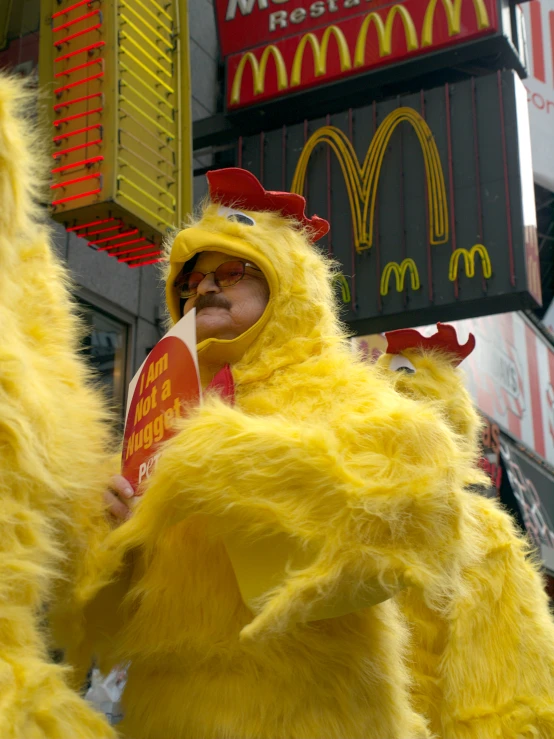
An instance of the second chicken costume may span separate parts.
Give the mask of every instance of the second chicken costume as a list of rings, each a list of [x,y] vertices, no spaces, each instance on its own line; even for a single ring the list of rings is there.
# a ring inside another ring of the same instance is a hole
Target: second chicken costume
[[[29,123],[34,98],[24,91],[21,80],[0,75],[0,739],[109,739],[116,734],[106,721],[69,687],[67,669],[50,661],[47,646],[52,646],[52,636],[45,627],[46,616],[66,636],[78,634],[80,625],[75,609],[72,586],[79,576],[83,553],[108,532],[101,499],[108,480],[108,418],[101,395],[93,389],[91,374],[80,351],[81,327],[75,316],[66,271],[55,255],[45,216],[37,204],[42,193],[42,144]]]
[[[517,531],[513,521],[497,502],[469,490],[463,496],[474,547],[471,559],[463,569],[462,580],[463,588],[455,594],[448,608],[439,611],[426,604],[416,588],[408,588],[397,597],[413,633],[414,696],[416,708],[430,719],[431,727],[440,739],[551,739],[554,735],[554,625],[540,573],[529,552],[529,544]],[[379,358],[378,367],[394,373],[397,390],[406,396],[433,402],[457,434],[460,447],[468,453],[479,448],[480,421],[457,366],[474,348],[473,335],[465,346],[459,346],[454,327],[439,324],[438,333],[428,339],[412,328],[388,333],[388,353]]]
[[[173,284],[185,264],[201,251],[212,250],[257,264],[270,284],[270,300],[259,322],[235,340],[208,339],[197,346],[205,383],[222,362],[230,362],[237,390],[234,408],[212,396],[182,424],[179,434],[165,445],[156,471],[133,518],[112,535],[83,592],[89,602],[89,634],[104,670],[118,662],[130,662],[123,733],[134,739],[278,739],[412,739],[430,736],[423,720],[411,707],[404,658],[408,638],[391,595],[404,586],[416,587],[428,605],[440,611],[457,590],[471,537],[466,536],[463,485],[475,460],[457,445],[455,435],[432,406],[401,397],[386,380],[354,358],[336,315],[330,266],[311,241],[326,231],[325,221],[305,218],[303,197],[265,191],[254,177],[241,169],[209,173],[211,201],[197,221],[178,234],[171,249],[167,282],[168,305],[173,321],[180,319],[179,295]],[[240,209],[247,219],[228,212],[228,207]]]

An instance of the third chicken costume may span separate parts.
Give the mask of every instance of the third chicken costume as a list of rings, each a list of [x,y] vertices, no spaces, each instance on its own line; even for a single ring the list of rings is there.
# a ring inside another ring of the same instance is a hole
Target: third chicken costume
[[[167,302],[173,323],[181,317],[180,295],[174,284],[184,266],[203,250],[220,252],[258,265],[270,285],[269,303],[258,322],[235,340],[208,339],[198,345],[202,380],[207,386],[217,368],[229,363],[235,384],[234,406],[208,392],[202,406],[181,423],[179,433],[164,446],[157,468],[132,519],[110,535],[82,587],[90,644],[104,671],[121,662],[130,664],[122,732],[129,739],[416,739],[432,736],[425,717],[412,707],[408,633],[397,605],[398,592],[415,592],[423,606],[442,619],[464,591],[464,573],[480,542],[467,510],[464,488],[476,475],[477,445],[460,443],[459,434],[433,401],[406,397],[386,374],[355,359],[337,315],[332,286],[332,266],[313,243],[327,231],[326,221],[305,216],[303,197],[265,191],[255,178],[243,170],[231,169],[208,173],[211,200],[198,218],[176,236],[168,259]]]
[[[397,597],[412,632],[410,663],[414,674],[413,694],[415,707],[429,718],[432,730],[442,739],[529,739],[554,737],[554,626],[541,576],[528,542],[517,530],[514,521],[495,501],[468,488],[464,494],[464,505],[473,545],[471,556],[462,570],[462,588],[456,592],[449,607],[439,611],[427,605],[417,588],[405,588]],[[439,324],[437,333],[427,338],[412,328],[387,333],[388,351],[378,360],[378,367],[391,376],[399,393],[433,402],[457,434],[458,443],[469,451],[478,448],[481,423],[457,365],[474,350],[475,340],[471,334],[465,345],[459,345],[454,327]]]

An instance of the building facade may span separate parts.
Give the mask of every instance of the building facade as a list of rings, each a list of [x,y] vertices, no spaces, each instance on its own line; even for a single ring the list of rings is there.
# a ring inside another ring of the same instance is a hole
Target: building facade
[[[69,268],[74,282],[74,294],[82,307],[84,317],[90,329],[85,348],[97,370],[122,422],[128,383],[153,346],[164,333],[165,301],[157,265],[149,265],[134,269],[89,247],[86,240],[65,229],[63,225],[52,221],[56,249]],[[214,14],[210,0],[190,0],[189,5],[191,84],[190,104],[193,119],[201,119],[216,114],[220,93],[218,80],[218,53]],[[39,72],[39,32],[44,5],[40,0],[0,0],[0,67],[37,81]],[[203,175],[194,178],[194,201],[200,200],[205,192]],[[194,159],[194,169],[200,171],[211,165],[212,157],[208,155]],[[45,93],[41,92],[41,102],[45,102]]]

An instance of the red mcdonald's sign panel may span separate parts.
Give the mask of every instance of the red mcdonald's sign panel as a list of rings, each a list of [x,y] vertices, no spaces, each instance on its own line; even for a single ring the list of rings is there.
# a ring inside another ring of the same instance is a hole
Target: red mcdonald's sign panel
[[[220,40],[227,67],[227,107],[233,109],[259,103],[432,52],[497,32],[500,27],[496,0],[377,0],[326,0],[304,1],[289,9],[288,0],[216,0]]]
[[[274,43],[285,38],[327,26],[352,17],[364,15],[368,12],[392,4],[390,0],[215,0],[217,22],[222,55],[226,57],[234,53],[267,43]],[[404,0],[394,0],[398,5]]]

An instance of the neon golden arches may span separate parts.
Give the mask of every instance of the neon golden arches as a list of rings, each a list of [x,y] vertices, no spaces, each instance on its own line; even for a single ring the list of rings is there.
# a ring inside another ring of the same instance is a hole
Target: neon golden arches
[[[333,278],[333,284],[340,286],[341,292],[342,301],[345,305],[351,302],[351,293],[349,284],[346,278],[342,273],[337,273]]]
[[[372,245],[376,196],[381,171],[388,144],[397,126],[404,121],[411,124],[419,140],[423,154],[426,173],[429,217],[429,244],[439,244],[447,242],[449,237],[448,212],[448,205],[443,171],[439,153],[432,133],[427,123],[415,109],[401,107],[389,114],[379,127],[366,155],[368,169],[366,191],[368,196],[364,204],[363,220],[366,224],[369,210],[368,246]]]
[[[405,277],[408,269],[410,272],[411,287],[413,291],[420,289],[420,280],[417,267],[413,259],[407,258],[402,261],[400,265],[396,262],[392,262],[388,263],[382,273],[380,284],[380,294],[385,297],[388,293],[391,274],[395,275],[397,293],[404,290]]]
[[[327,27],[322,37],[321,44],[313,33],[309,33],[303,36],[295,52],[291,73],[290,84],[291,87],[298,86],[301,81],[302,64],[305,48],[309,44],[312,51],[314,62],[314,71],[316,77],[326,74],[327,54],[330,37],[333,35],[336,41],[338,49],[340,66],[341,72],[352,69],[352,65],[350,53],[347,41],[341,29],[336,26],[332,25]]]
[[[365,65],[365,53],[368,30],[371,23],[374,23],[378,37],[379,49],[379,53],[381,57],[390,55],[392,52],[392,34],[396,15],[399,15],[404,27],[406,41],[408,51],[413,51],[419,48],[418,37],[417,31],[410,13],[406,8],[400,5],[395,5],[388,12],[385,23],[377,13],[373,12],[369,13],[364,19],[359,31],[355,49],[355,55],[354,66],[359,67]]]
[[[241,85],[245,66],[248,61],[251,67],[253,79],[253,88],[255,96],[264,92],[266,68],[270,54],[275,62],[276,67],[278,88],[280,91],[288,88],[288,75],[285,62],[279,49],[273,45],[269,45],[264,49],[259,63],[256,57],[252,52],[248,52],[241,58],[234,77],[231,92],[231,103],[235,104],[240,101]]]
[[[459,34],[461,30],[461,15],[462,3],[467,0],[441,0],[442,5],[446,13],[448,26],[449,36],[453,36]],[[435,13],[439,0],[430,0],[425,13],[422,31],[421,47],[431,46],[433,42],[433,30]],[[479,29],[482,30],[490,27],[491,23],[484,0],[472,0]]]
[[[463,248],[459,248],[454,251],[451,256],[449,266],[449,280],[454,281],[457,279],[459,270],[459,261],[461,256],[463,259],[465,272],[468,278],[473,278],[475,274],[475,262],[476,254],[480,255],[483,275],[485,279],[489,279],[492,275],[492,266],[489,254],[487,248],[481,244],[476,244],[469,250]]]
[[[345,134],[336,127],[325,126],[315,131],[306,143],[298,161],[291,190],[302,195],[310,156],[319,143],[327,143],[336,155],[345,179],[352,215],[355,246],[358,252],[372,247],[376,198],[383,162],[390,139],[396,128],[402,122],[410,123],[418,137],[424,159],[427,183],[429,218],[429,243],[434,244],[446,243],[449,237],[448,206],[444,176],[439,154],[431,130],[419,113],[412,108],[402,107],[389,114],[380,125],[369,147],[362,168],[351,143]]]
[[[338,128],[331,126],[326,126],[317,130],[307,141],[299,158],[292,181],[291,192],[303,194],[308,164],[312,153],[318,144],[327,143],[336,155],[344,177],[351,209],[355,246],[358,251],[362,249],[360,235],[363,231],[361,203],[364,197],[363,173],[360,169],[357,156],[351,143],[345,134]]]

